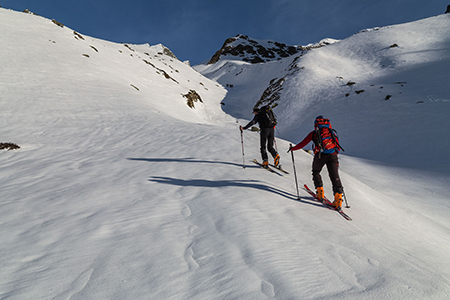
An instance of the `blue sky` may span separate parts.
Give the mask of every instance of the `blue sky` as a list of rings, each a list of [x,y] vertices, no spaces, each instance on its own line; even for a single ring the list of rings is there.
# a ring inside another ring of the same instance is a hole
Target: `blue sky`
[[[43,17],[54,19],[83,34],[110,41],[137,44],[148,43],[152,45],[160,43],[171,49],[180,60],[190,60],[193,65],[207,60],[219,49],[227,38],[240,34],[244,34],[255,39],[270,39],[292,45],[304,45],[316,42],[324,38],[344,39],[365,28],[378,27],[409,22],[444,13],[450,0],[380,0],[376,1],[360,0],[131,0],[127,1],[105,0],[0,0],[0,7],[22,11],[27,8]]]

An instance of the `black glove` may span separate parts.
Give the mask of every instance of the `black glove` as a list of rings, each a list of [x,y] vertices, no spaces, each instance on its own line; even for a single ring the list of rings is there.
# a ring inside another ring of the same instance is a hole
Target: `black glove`
[[[288,153],[293,150],[291,150],[292,148],[292,146],[291,144],[287,152]]]

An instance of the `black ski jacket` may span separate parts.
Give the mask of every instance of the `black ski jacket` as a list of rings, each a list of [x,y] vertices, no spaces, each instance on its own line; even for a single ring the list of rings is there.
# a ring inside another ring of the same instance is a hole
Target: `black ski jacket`
[[[265,120],[262,118],[265,118],[265,116],[263,116],[261,112],[258,112],[254,117],[252,121],[251,121],[244,127],[242,128],[245,130],[249,128],[257,123],[259,124],[260,129],[267,128],[273,128],[276,126],[264,127],[264,125],[263,125]]]

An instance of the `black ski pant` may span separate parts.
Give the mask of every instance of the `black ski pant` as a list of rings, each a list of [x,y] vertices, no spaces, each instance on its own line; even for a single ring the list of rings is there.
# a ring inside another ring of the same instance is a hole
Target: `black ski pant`
[[[266,143],[267,145],[267,149],[271,154],[274,158],[277,154],[277,151],[273,148],[274,142],[274,129],[273,127],[271,128],[261,128],[260,131],[260,149],[263,162],[264,160],[268,160],[268,155],[266,149]]]
[[[343,189],[338,170],[339,167],[338,156],[336,155],[320,153],[316,153],[313,160],[312,169],[312,175],[314,184],[316,188],[323,187],[323,182],[320,173],[325,165],[326,165],[333,188],[333,193],[343,193]]]

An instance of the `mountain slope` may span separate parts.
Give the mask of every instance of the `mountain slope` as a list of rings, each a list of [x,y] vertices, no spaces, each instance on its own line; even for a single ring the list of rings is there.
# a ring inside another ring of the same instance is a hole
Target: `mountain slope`
[[[338,43],[308,53],[304,60],[304,72],[300,72],[288,85],[292,84],[292,89],[286,87],[289,103],[299,103],[297,107],[284,107],[280,102],[280,110],[294,116],[286,118],[283,128],[286,135],[293,136],[287,127],[293,127],[297,121],[295,115],[303,114],[304,110],[311,111],[310,117],[319,112],[329,116],[340,130],[343,141],[347,146],[348,154],[401,166],[448,172],[444,166],[449,163],[450,156],[446,150],[449,140],[440,139],[436,142],[436,136],[445,136],[449,134],[448,117],[450,113],[450,90],[446,82],[450,68],[450,37],[446,29],[450,24],[450,18],[447,14],[415,22],[360,33]],[[425,161],[418,166],[418,159],[427,155],[432,150],[437,159]],[[418,141],[405,149],[405,140]],[[300,123],[306,127],[307,122]],[[354,85],[346,85],[353,81]],[[366,131],[370,127],[370,134]]]
[[[171,115],[186,121],[202,122],[206,119],[210,121],[220,112],[220,106],[210,110],[199,102],[196,109],[190,109],[186,104],[187,99],[183,96],[194,90],[207,101],[218,102],[214,99],[210,100],[211,90],[221,90],[218,100],[225,94],[221,87],[201,76],[189,67],[172,56],[169,50],[161,45],[154,46],[142,45],[116,44],[84,36],[68,28],[59,26],[51,21],[35,15],[8,11],[24,22],[25,26],[18,26],[15,20],[6,19],[2,22],[5,31],[2,35],[2,41],[7,47],[2,58],[2,72],[11,81],[7,91],[2,91],[3,95],[20,93],[38,98],[46,98],[53,97],[56,101],[48,106],[49,113],[43,117],[56,114],[62,109],[83,111],[85,105],[95,99],[102,102],[96,104],[105,109],[114,109],[115,103],[133,97],[145,102],[156,112],[164,112],[167,104],[171,106]],[[73,95],[82,92],[84,96],[96,88],[101,91],[101,87],[107,87],[111,94],[97,95],[91,94],[86,97],[73,99]],[[169,89],[179,95],[174,99],[166,94]],[[40,105],[34,100],[27,104],[32,114],[33,103]],[[26,65],[26,69],[17,70],[17,65]],[[54,85],[65,88],[49,89]],[[55,63],[48,64],[49,59]],[[15,78],[19,82],[12,82]]]
[[[331,119],[335,128],[339,131],[346,154],[398,166],[423,169],[449,174],[447,166],[450,162],[448,151],[449,140],[441,137],[449,135],[450,91],[447,81],[450,67],[450,37],[446,29],[450,24],[450,15],[443,15],[402,25],[365,30],[348,38],[324,47],[303,52],[281,60],[254,65],[234,60],[222,60],[216,64],[195,66],[202,74],[223,84],[233,85],[224,101],[226,112],[239,118],[250,118],[252,105],[263,103],[278,103],[275,111],[279,116],[278,135],[283,138],[298,141],[308,133],[316,116],[322,114]],[[405,141],[417,141],[410,147],[405,147]],[[428,160],[419,159],[425,156],[431,156]]]
[[[45,18],[0,9],[0,31],[2,42],[0,49],[0,136],[3,141],[16,142],[21,149],[0,152],[0,299],[330,299],[443,299],[448,298],[450,271],[449,209],[443,196],[449,189],[441,183],[430,201],[416,202],[415,197],[430,198],[431,180],[423,173],[414,190],[414,197],[398,188],[393,193],[389,175],[402,170],[381,168],[369,162],[347,157],[341,168],[354,222],[349,222],[316,202],[301,191],[302,200],[297,200],[293,176],[277,176],[257,167],[249,161],[259,155],[258,134],[244,132],[245,157],[243,161],[240,136],[235,119],[221,112],[225,89],[168,55],[163,46],[121,45],[83,36],[84,41],[70,29],[60,27]],[[310,184],[311,155],[301,151],[294,153],[299,181]],[[282,164],[292,173],[292,161],[284,152],[290,142],[278,138]],[[189,108],[183,95],[194,89],[204,102],[194,102],[195,109]],[[395,186],[411,186],[408,178],[400,177]],[[366,176],[354,177],[357,169],[371,170]],[[326,179],[326,193],[331,188]]]

